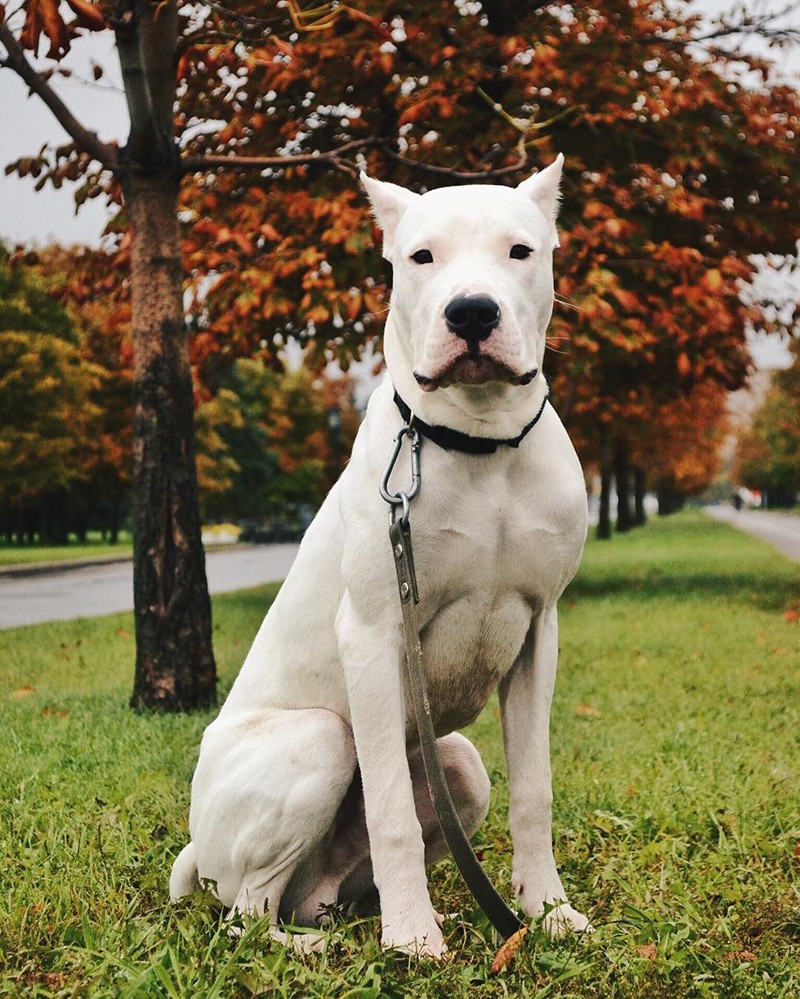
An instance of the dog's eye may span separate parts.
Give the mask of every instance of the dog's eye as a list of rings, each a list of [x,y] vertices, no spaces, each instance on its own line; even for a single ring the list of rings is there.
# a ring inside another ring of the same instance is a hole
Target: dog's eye
[[[430,250],[426,249],[420,249],[411,255],[411,259],[418,264],[428,264],[433,262],[433,256]]]
[[[522,244],[514,244],[511,248],[509,256],[513,259],[518,259],[520,260],[528,258],[533,252],[532,248]]]

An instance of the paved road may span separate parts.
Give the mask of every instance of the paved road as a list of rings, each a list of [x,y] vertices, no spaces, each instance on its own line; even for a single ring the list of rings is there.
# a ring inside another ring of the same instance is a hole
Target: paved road
[[[0,577],[0,629],[55,620],[100,616],[118,611],[131,610],[133,605],[132,563],[128,561],[60,570],[19,577]],[[210,593],[218,593],[247,588],[284,579],[296,555],[298,544],[277,544],[210,552],[205,556]]]
[[[706,512],[713,517],[767,541],[784,554],[796,561],[800,561],[800,515],[786,512],[751,510],[736,511],[732,506],[716,506],[706,508]]]

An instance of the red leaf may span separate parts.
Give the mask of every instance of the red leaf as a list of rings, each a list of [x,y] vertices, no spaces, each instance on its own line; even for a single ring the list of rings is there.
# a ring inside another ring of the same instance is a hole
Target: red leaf
[[[522,926],[519,930],[506,940],[497,953],[489,971],[489,976],[496,976],[512,963],[529,930],[528,926]]]
[[[76,23],[81,27],[97,31],[104,30],[108,25],[103,15],[97,6],[84,0],[67,0],[68,5],[76,15]]]

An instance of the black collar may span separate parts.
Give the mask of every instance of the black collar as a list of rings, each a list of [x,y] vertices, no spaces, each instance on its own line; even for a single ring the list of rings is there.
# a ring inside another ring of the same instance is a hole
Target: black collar
[[[411,409],[395,390],[394,401],[402,417],[407,424],[413,423],[414,428],[423,436],[445,449],[472,454],[490,454],[496,452],[500,446],[505,445],[517,449],[525,437],[541,418],[548,400],[546,396],[538,412],[516,437],[505,439],[475,437],[445,426],[429,425],[412,414]]]

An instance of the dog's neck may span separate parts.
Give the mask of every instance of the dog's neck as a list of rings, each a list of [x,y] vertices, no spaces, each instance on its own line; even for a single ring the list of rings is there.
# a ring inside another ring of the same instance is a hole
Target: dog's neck
[[[420,434],[446,450],[452,450],[468,454],[491,454],[503,447],[517,448],[538,422],[543,414],[547,401],[546,395],[539,410],[532,420],[522,428],[519,434],[512,438],[493,438],[472,436],[449,427],[438,425],[431,425],[422,420],[416,415],[395,390],[394,401],[405,423],[413,426]]]
[[[430,392],[423,392],[406,365],[391,365],[391,376],[394,389],[409,409],[418,419],[431,426],[446,428],[472,438],[482,438],[500,441],[515,439],[534,421],[543,409],[548,393],[546,380],[541,373],[526,386],[491,383],[484,386],[468,385],[453,385]]]

